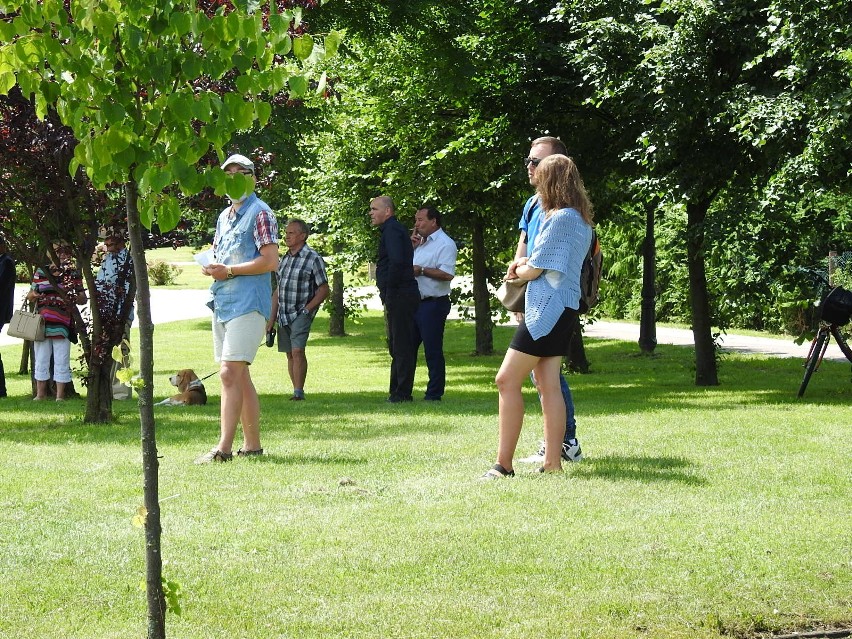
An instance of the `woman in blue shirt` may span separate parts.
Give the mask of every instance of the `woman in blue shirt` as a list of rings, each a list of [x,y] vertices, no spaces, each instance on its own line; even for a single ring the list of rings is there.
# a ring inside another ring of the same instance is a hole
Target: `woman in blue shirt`
[[[528,282],[525,301],[525,314],[515,333],[496,378],[499,395],[499,436],[497,462],[482,478],[497,479],[514,475],[513,458],[520,433],[524,412],[522,384],[532,370],[538,383],[544,417],[545,461],[539,472],[561,471],[561,447],[565,426],[565,405],[560,388],[559,375],[562,357],[567,352],[573,320],[579,307],[580,293],[580,272],[592,237],[592,208],[574,160],[562,155],[552,155],[543,159],[537,169],[537,193],[545,215],[532,255],[515,259],[508,269],[508,278],[517,277]]]

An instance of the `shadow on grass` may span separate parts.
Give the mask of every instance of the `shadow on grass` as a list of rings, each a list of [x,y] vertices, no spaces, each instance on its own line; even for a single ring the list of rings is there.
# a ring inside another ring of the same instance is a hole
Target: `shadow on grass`
[[[269,453],[262,456],[246,458],[246,463],[265,464],[278,464],[290,466],[301,465],[357,465],[366,464],[375,460],[336,454],[297,455],[274,453]]]
[[[323,375],[322,392],[308,391],[308,402],[288,403],[289,388],[283,354],[269,353],[255,361],[256,379],[274,374],[276,387],[287,387],[287,393],[261,393],[263,430],[303,439],[354,441],[421,434],[442,435],[456,429],[460,419],[496,421],[497,395],[493,380],[514,329],[506,326],[494,329],[494,356],[471,356],[474,326],[460,322],[449,322],[445,340],[448,386],[443,403],[385,404],[389,360],[385,348],[383,319],[379,314],[365,316],[346,338],[327,337],[327,318],[318,320],[308,348],[312,365],[309,383]],[[659,345],[653,357],[640,356],[634,343],[610,340],[586,340],[587,354],[592,363],[592,375],[568,375],[581,427],[587,420],[673,409],[708,410],[708,401],[715,413],[745,406],[784,405],[799,407],[810,405],[848,405],[852,396],[848,364],[825,362],[803,401],[795,398],[802,372],[800,360],[729,355],[720,363],[720,387],[695,387],[693,348]],[[84,406],[80,400],[56,406],[11,397],[3,401],[3,422],[0,426],[0,441],[28,443],[103,442],[139,441],[138,414],[135,402],[115,403],[116,423],[107,425],[82,424]],[[215,377],[208,384],[209,405],[198,407],[155,407],[158,437],[165,443],[196,442],[206,445],[219,428],[219,386]],[[177,338],[193,345],[190,351],[209,366],[200,369],[206,374],[215,367],[210,356],[209,322],[206,318],[158,327],[155,377],[160,390],[163,379],[182,366],[164,345]],[[677,467],[644,462],[639,468],[627,458],[592,462],[588,467],[617,476],[651,472],[655,476],[676,475]],[[525,389],[528,415],[535,420],[540,413],[534,392],[528,385]],[[422,352],[418,366],[418,385],[426,378]]]
[[[698,468],[693,462],[687,459],[670,457],[651,457],[609,455],[602,457],[587,457],[576,468],[572,467],[572,476],[580,479],[585,478],[599,478],[610,480],[638,481],[643,483],[656,482],[675,482],[697,486],[705,484],[705,480],[696,475]]]

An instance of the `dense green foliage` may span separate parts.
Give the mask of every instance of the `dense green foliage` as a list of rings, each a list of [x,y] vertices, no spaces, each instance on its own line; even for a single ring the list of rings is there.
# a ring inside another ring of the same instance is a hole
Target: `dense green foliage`
[[[852,246],[849,191],[852,46],[844,2],[639,2],[474,2],[459,6],[422,0],[401,6],[376,6],[342,1],[330,4],[317,19],[347,26],[349,39],[333,73],[339,76],[340,108],[329,109],[325,128],[306,142],[317,150],[316,169],[307,171],[298,200],[311,217],[350,237],[355,246],[351,260],[370,255],[363,204],[381,190],[400,199],[404,217],[420,199],[432,198],[449,213],[449,231],[471,247],[479,211],[487,212],[485,242],[489,277],[499,274],[527,186],[518,162],[531,138],[547,133],[561,135],[580,165],[593,199],[607,258],[603,312],[616,317],[638,317],[645,208],[657,208],[657,314],[663,320],[693,322],[688,263],[701,260],[707,296],[703,317],[715,326],[800,331],[810,322],[804,305],[816,295],[813,279],[801,269],[822,264],[828,250]],[[695,241],[694,260],[687,260],[689,241]],[[462,269],[472,269],[463,250]]]

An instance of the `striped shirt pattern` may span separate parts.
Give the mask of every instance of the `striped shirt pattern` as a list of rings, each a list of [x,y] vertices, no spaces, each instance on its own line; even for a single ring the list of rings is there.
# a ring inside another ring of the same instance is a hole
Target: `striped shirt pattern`
[[[70,303],[66,298],[67,294],[73,297],[84,291],[81,278],[76,270],[72,268],[57,269],[53,271],[54,278],[58,280],[60,287],[59,292],[55,289],[48,279],[44,271],[40,267],[35,273],[30,289],[38,292],[40,296],[37,301],[37,312],[45,319],[45,338],[50,339],[68,338],[71,321]]]

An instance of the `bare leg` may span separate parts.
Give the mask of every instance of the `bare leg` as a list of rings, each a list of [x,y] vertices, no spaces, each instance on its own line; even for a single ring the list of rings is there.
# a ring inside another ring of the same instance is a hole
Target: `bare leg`
[[[65,399],[66,383],[60,382],[56,382],[55,387],[56,385],[56,400],[61,401]]]
[[[261,449],[259,430],[260,408],[259,399],[251,378],[249,367],[245,366],[243,385],[243,395],[241,417],[243,432],[243,438],[244,442],[243,447],[243,451],[255,451]]]
[[[244,389],[248,366],[246,362],[238,361],[222,361],[220,367],[220,379],[222,384],[220,413],[221,431],[218,449],[224,453],[230,453],[232,448],[238,422],[243,411],[244,395]]]
[[[37,379],[36,384],[36,399],[41,400],[46,399],[47,393],[48,380],[41,381]]]
[[[294,371],[294,362],[292,352],[287,352],[286,354],[287,358],[288,374],[292,384],[295,390]]]
[[[559,377],[561,364],[561,357],[550,357],[541,359],[534,369],[534,373],[540,396],[544,420],[545,460],[543,465],[546,470],[561,470],[561,447],[565,432],[566,410],[565,402],[561,390]]]
[[[298,349],[294,348],[288,355],[288,361],[290,377],[293,384],[294,390],[303,390],[306,379],[308,364],[304,349]]]
[[[522,425],[524,413],[524,403],[521,389],[523,383],[535,365],[539,362],[539,358],[519,352],[510,348],[507,351],[500,369],[495,380],[499,395],[499,433],[497,459],[497,463],[508,471],[513,469],[513,459]]]

